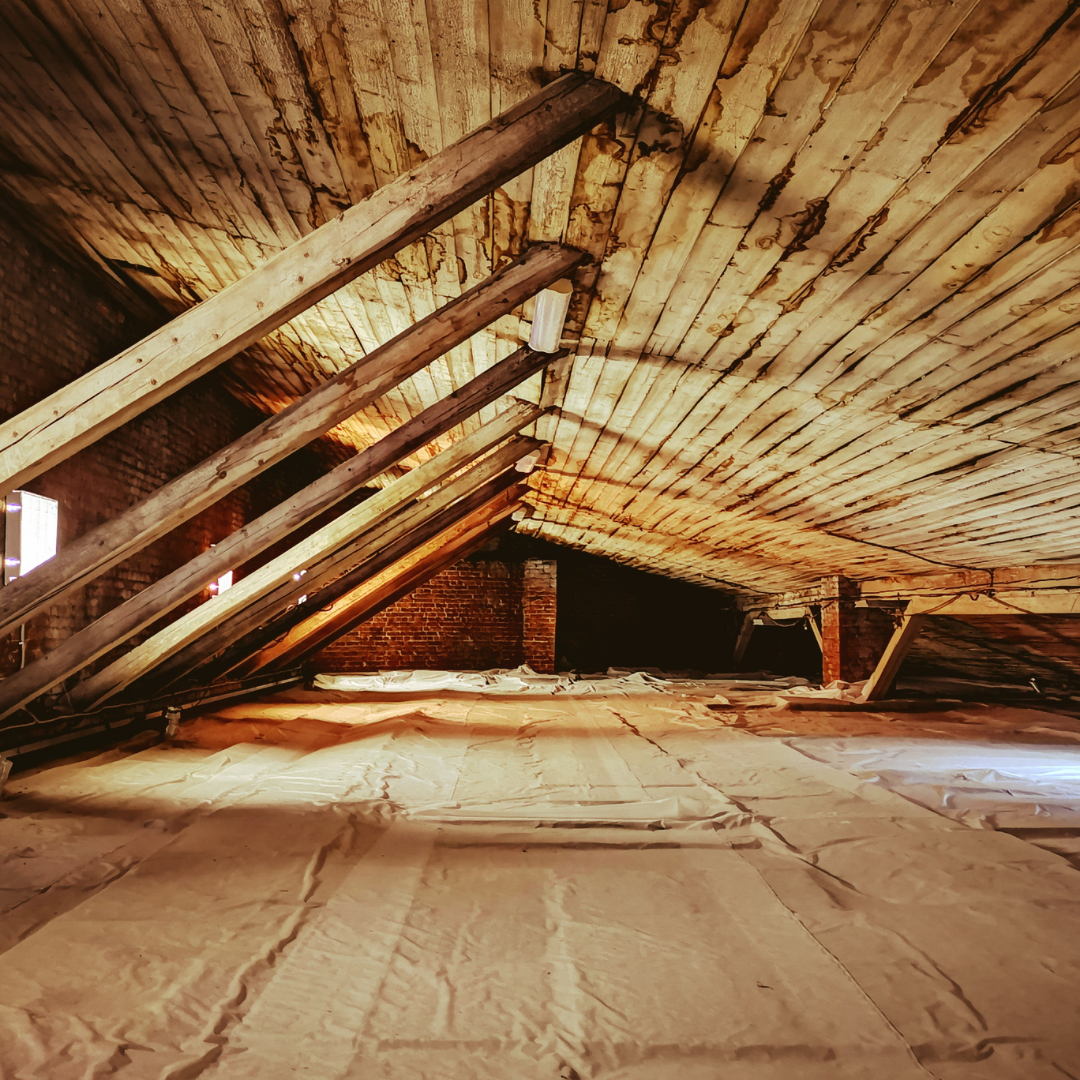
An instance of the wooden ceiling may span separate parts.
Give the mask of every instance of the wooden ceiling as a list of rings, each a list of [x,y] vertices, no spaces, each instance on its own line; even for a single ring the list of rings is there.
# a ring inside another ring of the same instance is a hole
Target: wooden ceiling
[[[2,0],[0,14],[0,184],[38,227],[176,313],[223,287],[302,235],[524,97],[566,67],[590,71],[636,95],[640,106],[527,173],[230,362],[239,394],[274,411],[487,275],[532,242],[563,239],[597,257],[577,278],[570,325],[577,356],[529,391],[560,407],[539,431],[554,444],[547,471],[533,478],[538,515],[522,526],[541,536],[679,578],[756,593],[796,588],[827,574],[874,577],[952,566],[985,567],[1080,559],[1080,286],[1080,16],[1076,0],[687,0],[669,5],[628,0],[17,0]],[[339,447],[362,446],[514,349],[528,330],[529,308],[490,327],[333,433]]]

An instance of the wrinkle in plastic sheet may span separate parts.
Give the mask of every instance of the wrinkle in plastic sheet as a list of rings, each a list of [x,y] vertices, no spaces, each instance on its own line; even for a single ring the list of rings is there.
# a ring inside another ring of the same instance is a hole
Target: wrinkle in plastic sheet
[[[724,727],[700,704],[653,691],[596,699],[450,702],[439,698],[357,706],[303,696],[185,725],[191,744],[110,755],[21,779],[0,829],[26,855],[20,909],[71,881],[72,902],[13,940],[0,982],[0,1077],[317,1077],[458,1080],[609,1077],[617,1080],[930,1077],[987,1080],[1076,1076],[1080,1063],[1077,1011],[1080,959],[1076,873],[1062,861],[1007,835],[968,828],[781,743]],[[247,723],[254,742],[219,746]]]

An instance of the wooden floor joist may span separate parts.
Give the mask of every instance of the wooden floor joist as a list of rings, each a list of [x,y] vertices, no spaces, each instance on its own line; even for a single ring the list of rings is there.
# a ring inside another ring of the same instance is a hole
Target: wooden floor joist
[[[142,341],[0,426],[0,490],[15,489],[253,343],[506,182],[586,132],[622,106],[627,98],[615,87],[573,71],[547,85],[523,102],[381,189],[283,251],[250,274],[197,305]]]
[[[181,617],[78,686],[71,696],[78,709],[97,705],[123,690],[126,686],[280,584],[287,581],[310,564],[344,546],[382,519],[536,420],[543,413],[538,407],[520,402],[359,505],[351,509],[197,609]]]
[[[375,400],[407,377],[556,280],[581,261],[582,253],[552,245],[541,245],[385,345],[117,517],[66,546],[60,554],[0,591],[0,635],[22,622],[72,588],[84,585],[112,566],[124,560],[350,416],[363,405]]]
[[[0,681],[0,720],[152,623],[228,571],[244,563],[352,493],[374,477],[500,397],[561,354],[541,354],[524,347],[320,479],[125,602],[29,666]]]

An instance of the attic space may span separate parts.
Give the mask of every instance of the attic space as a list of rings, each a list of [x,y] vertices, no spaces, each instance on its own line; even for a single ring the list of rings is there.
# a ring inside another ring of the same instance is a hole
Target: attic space
[[[1080,1074],[1080,7],[1056,0],[0,0],[0,1080],[1060,1080]]]

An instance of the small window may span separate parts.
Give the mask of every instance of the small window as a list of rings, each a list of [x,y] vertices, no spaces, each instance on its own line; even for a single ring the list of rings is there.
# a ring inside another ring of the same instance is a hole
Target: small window
[[[26,574],[55,555],[57,551],[58,525],[58,504],[56,500],[24,491],[13,491],[6,497],[4,573],[5,584]]]

